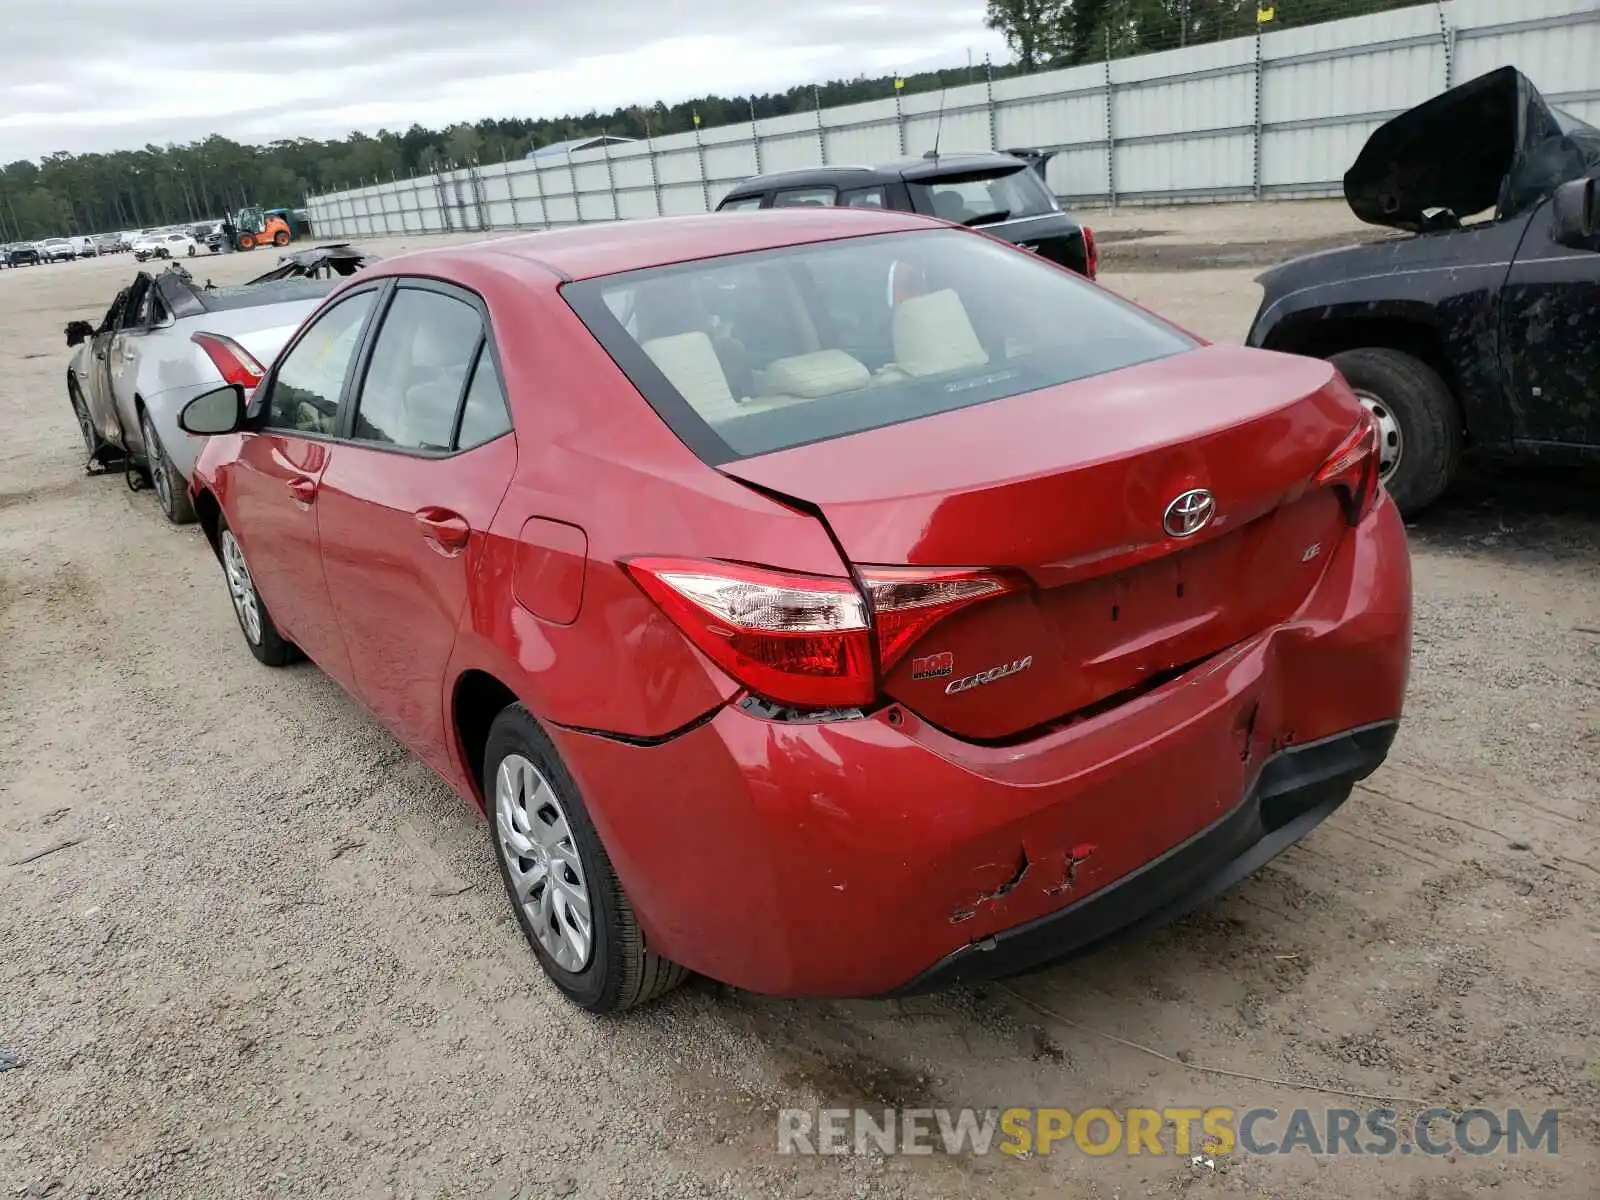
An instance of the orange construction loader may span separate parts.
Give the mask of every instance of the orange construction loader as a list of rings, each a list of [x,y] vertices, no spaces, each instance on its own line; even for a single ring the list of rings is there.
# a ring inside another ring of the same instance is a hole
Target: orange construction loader
[[[292,240],[292,232],[287,222],[280,215],[265,213],[259,205],[241,208],[233,220],[235,245],[241,251],[251,250],[260,245],[271,244],[277,246],[287,245]]]

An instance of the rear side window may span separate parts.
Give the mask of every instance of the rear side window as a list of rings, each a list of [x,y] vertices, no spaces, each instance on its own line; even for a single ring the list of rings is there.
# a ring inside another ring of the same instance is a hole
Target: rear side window
[[[883,208],[887,207],[885,189],[881,186],[870,187],[848,190],[841,194],[839,203],[846,207],[862,207]]]
[[[773,199],[773,207],[802,206],[834,206],[836,197],[836,190],[830,186],[809,187],[788,189],[776,192]]]
[[[562,288],[569,304],[676,434],[709,463],[725,462],[959,409],[1181,353],[1197,345],[1191,338],[1069,272],[996,242],[958,230],[929,230],[854,238],[718,258],[571,283]]]
[[[510,431],[511,423],[503,390],[493,357],[485,346],[481,353],[465,398],[457,444],[459,449],[466,450],[486,443]]]
[[[442,452],[450,449],[458,408],[484,332],[478,309],[462,300],[435,291],[401,287],[395,294],[379,328],[360,393],[353,432],[355,439],[407,449]]]
[[[723,201],[719,206],[718,211],[752,211],[757,210],[761,207],[762,197],[758,195]]]

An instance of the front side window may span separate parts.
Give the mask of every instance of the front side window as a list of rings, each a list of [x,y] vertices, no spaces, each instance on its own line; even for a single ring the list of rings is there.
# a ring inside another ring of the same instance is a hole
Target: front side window
[[[1058,211],[1055,200],[1031,167],[1021,166],[1000,171],[907,182],[919,211],[930,212],[944,220],[974,226],[1043,215]]]
[[[358,400],[353,435],[356,439],[408,449],[443,451],[450,449],[456,414],[484,330],[478,309],[462,300],[431,290],[403,287],[396,292],[379,328]]]
[[[115,326],[128,297],[128,289],[122,289],[117,295],[98,328],[97,333],[108,331]]]
[[[1503,185],[1503,199],[1499,214],[1502,219],[1521,213],[1552,193],[1563,184],[1583,177],[1600,166],[1600,131],[1562,110],[1556,109],[1550,111],[1550,121],[1527,131],[1527,149],[1514,163]]]
[[[130,328],[145,328],[154,321],[154,287],[147,285],[138,292],[126,324]]]
[[[956,230],[934,229],[854,238],[730,256],[582,281],[563,286],[562,295],[669,426],[707,462],[724,462],[977,405],[1181,353],[1197,345],[1190,337],[1067,271],[993,241]]]
[[[369,289],[341,301],[320,315],[282,360],[273,379],[267,405],[266,425],[273,429],[332,437],[337,431],[340,399],[346,375],[359,345],[360,337],[377,294]]]

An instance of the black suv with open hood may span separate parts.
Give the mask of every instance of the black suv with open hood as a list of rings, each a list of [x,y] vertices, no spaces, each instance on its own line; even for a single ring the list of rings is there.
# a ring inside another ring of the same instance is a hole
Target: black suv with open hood
[[[1294,259],[1259,276],[1264,296],[1247,340],[1250,345],[1331,359],[1365,402],[1380,428],[1383,480],[1404,512],[1417,512],[1445,491],[1465,447],[1565,462],[1600,460],[1600,132],[1548,102],[1525,76],[1509,65],[1458,86],[1394,118],[1374,131],[1344,179],[1345,200],[1361,220],[1411,234]]]
[[[745,211],[806,205],[881,208],[920,213],[973,227],[1027,249],[1093,279],[1097,273],[1097,255],[1092,230],[1062,209],[1046,184],[1043,169],[1052,155],[1030,149],[1001,153],[936,153],[877,166],[824,166],[759,176],[743,181],[730,190],[718,204],[717,211]]]

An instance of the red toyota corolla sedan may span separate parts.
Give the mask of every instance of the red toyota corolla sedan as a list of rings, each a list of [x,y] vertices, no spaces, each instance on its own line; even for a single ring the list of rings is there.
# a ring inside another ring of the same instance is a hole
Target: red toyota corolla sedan
[[[1410,572],[1402,524],[1378,481],[1373,429],[1356,398],[1326,362],[1205,343],[1067,271],[981,234],[902,213],[797,210],[609,224],[409,254],[355,275],[304,324],[253,393],[226,387],[191,403],[184,427],[212,436],[194,472],[193,496],[253,654],[271,666],[304,652],[488,815],[493,844],[520,926],[555,985],[586,1009],[618,1010],[663,993],[691,970],[761,993],[867,997],[1018,973],[1087,948],[1118,930],[1168,918],[1258,867],[1327,817],[1386,756],[1401,715],[1409,662]]]

